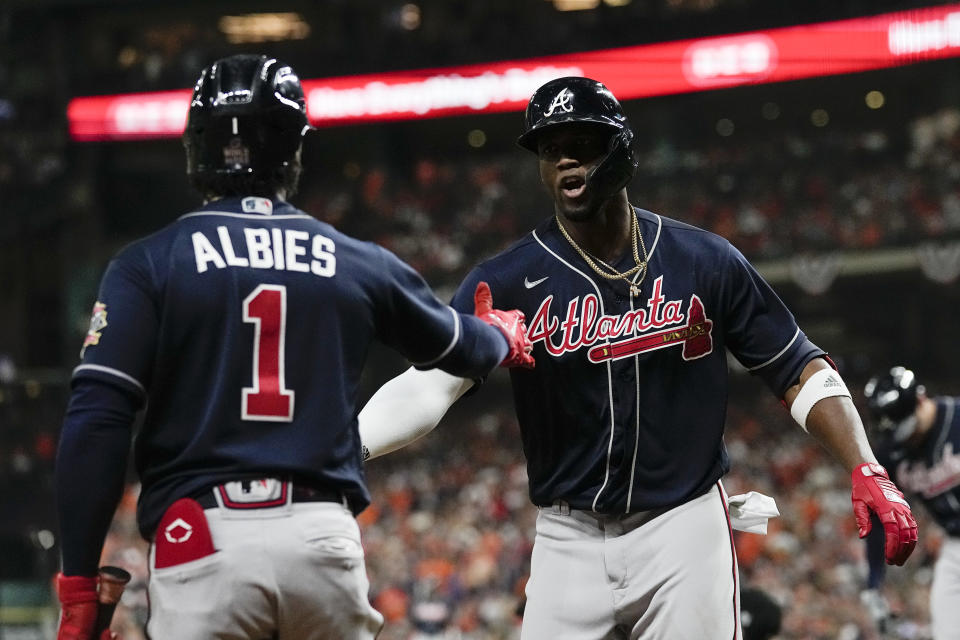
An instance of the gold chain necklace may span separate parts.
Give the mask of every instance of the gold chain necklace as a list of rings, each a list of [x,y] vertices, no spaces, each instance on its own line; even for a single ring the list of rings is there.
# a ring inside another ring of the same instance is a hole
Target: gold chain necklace
[[[647,273],[647,265],[648,255],[635,212],[631,221],[632,251],[636,266],[625,272],[620,272],[600,260],[596,261],[574,241],[565,228],[557,213],[556,220],[562,234],[573,248],[596,273],[602,277],[609,280],[621,279],[628,283],[631,296],[636,296],[640,294],[640,285],[643,281]],[[631,281],[630,277],[642,270],[642,274],[637,282]],[[638,248],[638,241],[643,253],[643,260],[640,259]]]

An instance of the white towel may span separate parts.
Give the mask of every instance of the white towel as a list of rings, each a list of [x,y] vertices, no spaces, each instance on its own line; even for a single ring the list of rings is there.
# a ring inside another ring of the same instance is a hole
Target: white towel
[[[728,497],[729,514],[731,519],[731,524],[734,529],[750,533],[755,533],[766,535],[768,520],[773,517],[778,517],[780,513],[773,498],[764,494],[754,491],[736,495]]]

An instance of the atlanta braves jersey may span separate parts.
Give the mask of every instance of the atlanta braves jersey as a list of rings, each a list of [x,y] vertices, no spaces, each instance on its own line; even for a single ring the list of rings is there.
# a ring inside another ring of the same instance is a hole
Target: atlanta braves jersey
[[[960,625],[960,613],[957,608],[957,594],[960,590],[960,397],[937,397],[934,422],[923,442],[918,447],[910,448],[887,439],[879,443],[876,452],[878,460],[887,468],[891,478],[911,501],[919,499],[932,517],[945,531],[948,536],[939,551],[930,588],[930,609],[932,634],[935,639],[954,638]],[[872,529],[866,540],[869,571],[867,586],[871,589],[882,589],[886,568],[884,558],[884,528],[874,515]]]
[[[473,291],[478,281],[489,282],[495,304],[524,311],[537,364],[534,370],[511,370],[511,382],[528,468],[530,497],[535,504],[545,506],[562,499],[572,508],[611,514],[674,506],[705,492],[730,468],[722,438],[727,404],[727,350],[780,396],[795,382],[806,363],[824,353],[807,339],[782,301],[736,249],[720,236],[637,208],[640,227],[648,250],[649,267],[637,296],[631,296],[625,282],[605,280],[594,273],[560,233],[555,219],[550,217],[509,249],[477,266],[462,283],[451,304],[461,311],[471,308]],[[633,262],[629,253],[612,266],[624,272]]]
[[[887,469],[897,486],[905,493],[920,499],[933,519],[952,536],[960,537],[960,399],[951,397],[937,397],[936,401],[936,417],[927,437],[919,447],[911,449],[890,442],[882,443],[877,452],[878,459]]]
[[[121,251],[105,271],[80,363],[73,374],[75,389],[91,379],[104,382],[146,402],[147,410],[134,450],[142,486],[138,514],[141,531],[148,537],[171,502],[222,481],[258,474],[278,474],[341,490],[355,514],[369,503],[356,424],[358,383],[370,343],[377,338],[419,366],[440,368],[463,377],[483,377],[506,355],[506,343],[499,331],[467,313],[462,315],[437,300],[421,277],[391,253],[371,243],[357,241],[285,203],[256,197],[217,200]],[[65,425],[66,438],[73,437],[72,411]],[[77,393],[72,405],[83,405],[83,393]]]

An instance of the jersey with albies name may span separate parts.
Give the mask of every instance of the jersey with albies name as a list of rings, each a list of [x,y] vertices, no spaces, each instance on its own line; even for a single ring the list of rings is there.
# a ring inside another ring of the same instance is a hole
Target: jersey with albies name
[[[681,504],[709,489],[730,467],[723,441],[728,382],[727,350],[781,397],[810,360],[824,353],[807,339],[779,297],[730,243],[715,234],[636,208],[650,264],[637,296],[631,297],[625,281],[603,279],[592,270],[559,231],[555,217],[547,219],[509,249],[477,266],[464,280],[452,303],[459,310],[470,309],[473,290],[480,279],[489,282],[495,305],[524,311],[536,361],[535,370],[510,370],[513,394],[528,470],[530,495],[534,504],[545,506],[562,499],[574,508],[615,515]],[[635,264],[630,251],[613,267],[623,272]]]
[[[106,268],[74,381],[96,379],[125,389],[147,403],[134,451],[142,486],[138,514],[141,531],[148,536],[172,501],[222,481],[256,475],[281,475],[342,490],[355,513],[369,504],[356,423],[358,384],[370,343],[377,338],[421,367],[437,366],[463,377],[482,377],[498,364],[507,349],[501,333],[471,315],[462,315],[437,300],[420,276],[390,252],[374,244],[355,240],[284,202],[255,198],[217,200],[122,250]]]

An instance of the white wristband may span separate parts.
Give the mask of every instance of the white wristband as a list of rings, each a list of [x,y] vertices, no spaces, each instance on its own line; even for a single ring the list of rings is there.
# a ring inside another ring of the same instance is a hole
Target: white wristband
[[[835,370],[829,368],[819,370],[808,378],[801,388],[790,408],[791,415],[802,428],[806,430],[806,421],[809,413],[815,404],[824,398],[836,396],[852,397],[850,393],[842,379]]]

